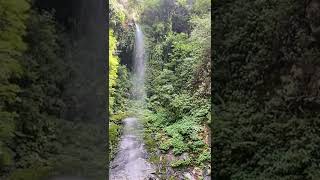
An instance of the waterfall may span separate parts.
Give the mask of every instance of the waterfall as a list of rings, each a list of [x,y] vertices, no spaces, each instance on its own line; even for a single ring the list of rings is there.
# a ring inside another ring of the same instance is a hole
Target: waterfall
[[[129,117],[123,120],[123,131],[119,145],[118,151],[115,157],[111,163],[110,176],[110,180],[121,180],[119,179],[133,180],[154,179],[153,173],[155,172],[154,167],[147,160],[148,153],[145,148],[145,145],[143,141],[143,127],[137,118]],[[145,76],[145,52],[143,34],[139,26],[140,25],[136,25],[135,44],[134,48],[133,65],[134,65],[133,70],[132,80],[133,86],[131,90],[132,92],[133,98],[144,105],[146,95],[144,86]]]
[[[145,76],[145,57],[144,38],[143,33],[141,30],[140,26],[136,23],[135,43],[134,50],[134,54],[133,65],[134,63],[132,82],[133,82],[132,93],[134,98],[144,103],[144,99],[146,95],[144,86]]]

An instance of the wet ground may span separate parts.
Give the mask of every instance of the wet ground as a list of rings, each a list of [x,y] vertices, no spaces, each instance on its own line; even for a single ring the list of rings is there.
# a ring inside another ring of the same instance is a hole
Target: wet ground
[[[155,172],[154,168],[147,160],[147,152],[144,146],[142,132],[143,128],[139,122],[136,118],[126,118],[124,121],[124,125],[123,134],[119,146],[118,152],[114,159],[111,163],[110,176],[109,180],[136,180],[155,179],[153,173]]]

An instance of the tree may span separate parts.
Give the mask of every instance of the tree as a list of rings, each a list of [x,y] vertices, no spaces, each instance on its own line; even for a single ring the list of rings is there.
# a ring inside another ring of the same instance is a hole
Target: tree
[[[219,1],[215,2],[214,46],[213,77],[214,106],[215,114],[213,137],[214,173],[214,178],[221,179],[319,179],[319,171],[314,169],[319,168],[318,154],[313,152],[318,148],[317,126],[319,110],[318,99],[314,96],[316,83],[311,76],[318,77],[318,73],[311,69],[318,69],[318,63],[313,57],[319,55],[319,47],[310,40],[311,36],[305,15],[304,2],[288,0],[282,1],[253,1],[241,0],[239,1]]]
[[[114,54],[116,49],[116,39],[113,34],[113,30],[109,30],[109,106],[112,107],[113,107],[114,99],[115,88],[113,87],[116,85],[116,81],[118,76],[117,72],[118,72],[119,61],[118,57]],[[110,109],[110,113],[111,112],[114,110]]]
[[[21,76],[23,71],[20,62],[22,53],[26,50],[27,46],[23,39],[26,32],[26,22],[28,15],[29,6],[28,1],[22,0],[16,0],[10,1],[0,0],[0,11],[1,15],[0,20],[0,120],[0,172],[6,169],[6,167],[14,165],[13,155],[12,151],[9,147],[16,127],[16,123],[15,121],[18,115],[15,109],[13,108],[15,103],[19,102],[18,94],[21,90],[19,86],[14,82]]]

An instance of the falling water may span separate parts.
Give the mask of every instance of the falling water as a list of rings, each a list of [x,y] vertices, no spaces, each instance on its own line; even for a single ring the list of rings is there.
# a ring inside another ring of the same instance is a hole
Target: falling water
[[[133,81],[132,79],[133,84],[132,93],[134,98],[141,101],[144,101],[145,93],[144,85],[145,73],[145,55],[144,42],[143,33],[140,28],[140,26],[136,24],[135,44],[134,49],[134,66]]]
[[[152,174],[154,173],[154,169],[151,164],[147,160],[147,153],[144,146],[143,139],[143,128],[138,119],[136,118],[127,118],[123,121],[124,125],[123,132],[120,143],[118,152],[115,158],[111,163],[110,178],[112,180],[134,180],[155,179]],[[132,80],[133,84],[132,93],[135,99],[140,102],[144,102],[145,92],[144,88],[145,68],[145,54],[144,45],[143,34],[139,26],[137,24],[136,27],[135,46],[134,53],[134,69]]]

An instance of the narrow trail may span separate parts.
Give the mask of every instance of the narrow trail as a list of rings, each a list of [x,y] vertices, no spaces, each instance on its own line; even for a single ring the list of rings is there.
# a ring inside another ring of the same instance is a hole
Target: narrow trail
[[[110,178],[112,180],[135,180],[154,179],[153,173],[155,172],[153,167],[147,160],[147,152],[144,147],[143,138],[143,128],[136,118],[126,118],[124,121],[124,128],[120,143],[118,152],[115,158],[111,163]]]

